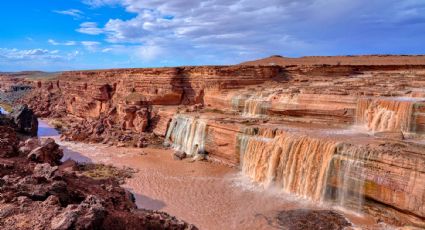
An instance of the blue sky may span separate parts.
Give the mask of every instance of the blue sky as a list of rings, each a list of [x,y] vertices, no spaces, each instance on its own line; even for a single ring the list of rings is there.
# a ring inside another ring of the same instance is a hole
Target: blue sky
[[[63,70],[129,67],[147,67],[216,64],[232,64],[277,54],[292,57],[311,55],[399,54],[425,54],[425,0],[226,0],[44,0],[34,1],[8,0],[1,3],[0,14],[0,71],[38,70],[53,71]]]

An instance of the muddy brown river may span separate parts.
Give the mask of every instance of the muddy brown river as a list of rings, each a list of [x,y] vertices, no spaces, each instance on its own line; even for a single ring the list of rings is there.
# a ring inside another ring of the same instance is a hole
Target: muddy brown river
[[[139,171],[123,185],[134,194],[139,208],[151,209],[164,211],[195,225],[201,229],[221,230],[226,229],[278,229],[283,227],[276,224],[276,216],[279,211],[295,209],[324,209],[324,207],[272,189],[264,189],[254,184],[240,174],[238,169],[229,167],[216,163],[198,161],[193,163],[188,160],[179,161],[173,160],[172,155],[173,151],[168,149],[146,148],[142,149],[130,148],[120,148],[106,145],[77,143],[60,141],[58,133],[44,121],[40,121],[39,136],[43,138],[52,136],[64,150],[64,156],[63,160],[70,159],[80,162],[88,162],[109,164],[119,167],[130,167]],[[387,229],[390,227],[376,224],[371,217],[339,211],[357,227],[361,229]]]

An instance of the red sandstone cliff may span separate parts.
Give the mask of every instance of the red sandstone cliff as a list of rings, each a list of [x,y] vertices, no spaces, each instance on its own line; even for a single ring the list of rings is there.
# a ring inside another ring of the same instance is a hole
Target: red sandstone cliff
[[[166,137],[166,142],[191,154],[193,146],[207,152],[210,157],[228,164],[241,167],[243,172],[257,182],[266,184],[273,180],[286,191],[314,200],[329,199],[344,203],[346,194],[358,194],[366,199],[363,209],[397,225],[410,224],[425,226],[425,141],[425,66],[422,62],[423,57],[365,56],[367,57],[307,58],[293,61],[276,57],[263,61],[237,66],[222,66],[143,69],[130,69],[64,72],[55,79],[25,81],[35,89],[23,99],[40,115],[60,120],[64,138],[81,141],[128,144],[140,147],[153,143],[158,144]],[[268,65],[271,60],[278,65],[252,66],[248,64]],[[347,188],[346,183],[357,185]]]

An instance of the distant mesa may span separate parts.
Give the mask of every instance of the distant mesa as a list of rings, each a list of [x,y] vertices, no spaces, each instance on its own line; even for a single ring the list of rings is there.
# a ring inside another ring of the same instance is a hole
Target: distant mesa
[[[282,55],[274,55],[266,58],[240,63],[240,65],[277,65],[281,66],[298,65],[425,65],[425,55],[386,55],[382,54],[380,55],[358,55],[336,56],[308,56],[295,58],[280,56]]]

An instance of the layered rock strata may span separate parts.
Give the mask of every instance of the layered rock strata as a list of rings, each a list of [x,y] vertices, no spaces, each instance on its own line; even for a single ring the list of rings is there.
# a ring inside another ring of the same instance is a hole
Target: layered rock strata
[[[425,219],[425,177],[424,173],[425,143],[425,65],[391,64],[385,65],[338,65],[252,66],[192,67],[147,69],[133,69],[66,72],[54,80],[30,81],[34,89],[24,100],[40,115],[56,119],[61,122],[63,137],[74,140],[126,144],[142,147],[152,142],[159,143],[163,137],[166,144],[193,157],[200,153],[208,153],[209,158],[241,168],[242,172],[263,186],[276,186],[282,190],[316,202],[331,203],[358,211],[366,211],[396,225],[411,224],[424,227]]]
[[[259,84],[283,74],[279,67],[192,67],[149,69],[129,69],[102,71],[64,72],[56,80],[34,81],[32,84],[35,89],[24,101],[29,103],[39,116],[63,118],[70,118],[74,120],[84,119],[84,122],[75,122],[79,125],[75,127],[68,127],[70,133],[64,132],[68,138],[78,140],[87,139],[93,141],[127,141],[137,144],[138,140],[142,138],[149,138],[139,134],[145,131],[155,130],[165,136],[164,119],[171,119],[156,106],[172,106],[202,104],[205,89],[210,87],[227,88],[233,88],[245,85]]]

